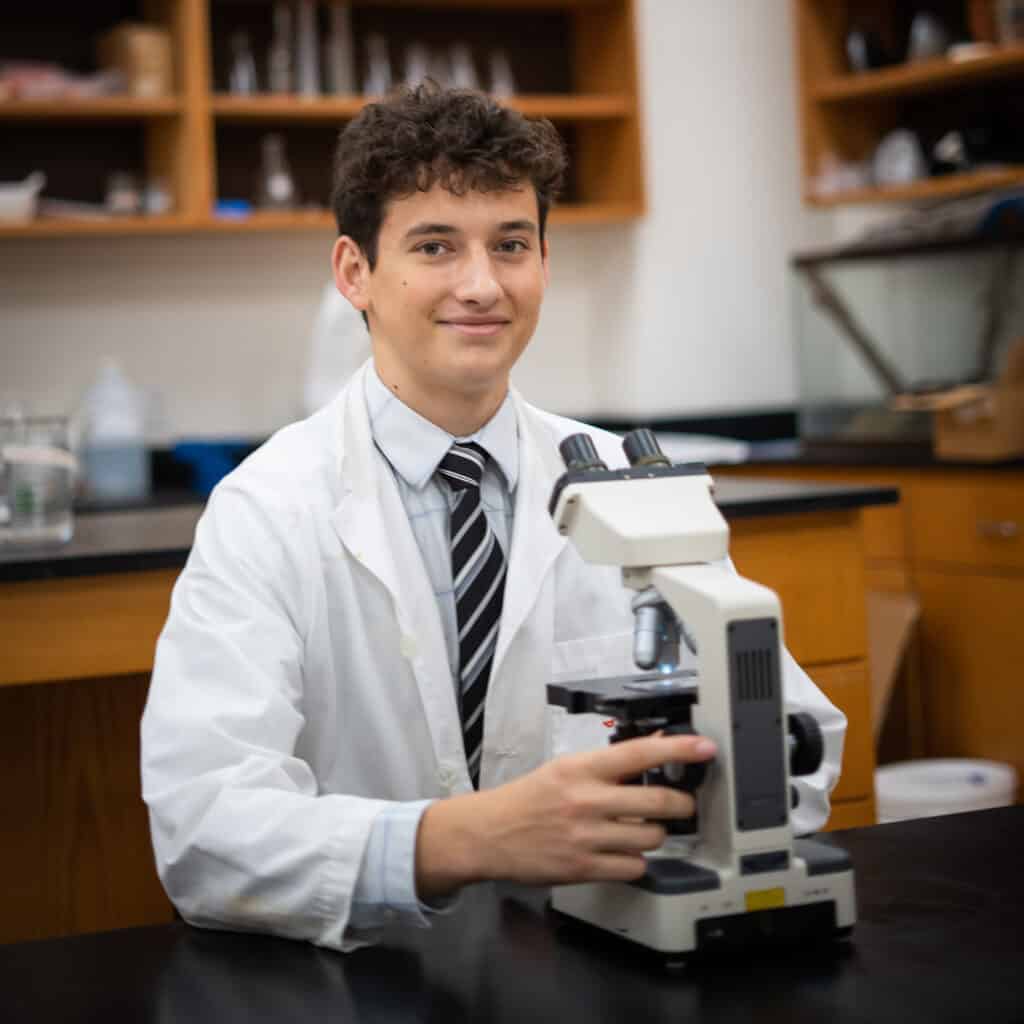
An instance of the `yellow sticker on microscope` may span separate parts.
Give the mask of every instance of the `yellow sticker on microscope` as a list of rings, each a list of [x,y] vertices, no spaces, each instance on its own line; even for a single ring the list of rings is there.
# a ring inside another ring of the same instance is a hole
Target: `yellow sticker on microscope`
[[[770,889],[749,891],[745,894],[746,911],[755,911],[785,907],[785,890],[782,886]]]

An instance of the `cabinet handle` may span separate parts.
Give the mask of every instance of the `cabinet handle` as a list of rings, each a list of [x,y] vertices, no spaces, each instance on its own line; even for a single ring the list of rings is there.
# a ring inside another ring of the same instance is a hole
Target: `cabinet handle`
[[[1001,539],[1011,539],[1017,537],[1020,532],[1019,524],[1012,520],[978,520],[977,529],[979,535],[986,538]]]

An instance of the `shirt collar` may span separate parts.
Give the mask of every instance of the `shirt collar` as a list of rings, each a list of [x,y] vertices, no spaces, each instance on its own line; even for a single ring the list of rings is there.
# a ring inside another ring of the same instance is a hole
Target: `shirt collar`
[[[491,420],[469,437],[456,438],[440,427],[421,416],[395,396],[380,379],[373,363],[364,378],[365,399],[373,439],[395,470],[414,489],[421,489],[436,472],[438,464],[454,442],[474,441],[484,448],[500,469],[510,492],[515,489],[518,473],[518,427],[514,404],[509,393]]]

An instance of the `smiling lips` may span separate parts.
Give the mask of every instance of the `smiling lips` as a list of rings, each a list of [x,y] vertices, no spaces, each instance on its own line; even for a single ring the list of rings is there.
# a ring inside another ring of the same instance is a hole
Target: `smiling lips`
[[[475,336],[487,336],[494,335],[510,322],[505,319],[496,318],[484,319],[461,318],[457,319],[438,321],[443,326],[448,326],[462,333]]]

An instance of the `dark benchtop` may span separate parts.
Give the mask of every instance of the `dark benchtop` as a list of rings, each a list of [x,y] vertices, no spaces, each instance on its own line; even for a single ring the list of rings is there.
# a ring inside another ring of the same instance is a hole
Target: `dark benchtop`
[[[30,548],[0,547],[0,582],[9,582],[183,567],[192,543],[195,527],[204,506],[194,503],[162,508],[77,515],[74,538],[66,545]],[[886,487],[761,480],[723,480],[716,481],[715,498],[728,519],[859,508],[867,505],[888,504],[898,501],[898,490]]]
[[[460,1022],[602,1024],[866,1024],[1019,1024],[1024,1018],[1024,881],[1020,852],[1024,842],[1024,808],[1014,807],[889,824],[829,834],[829,840],[849,852],[855,869],[858,920],[849,943],[823,942],[804,948],[758,948],[670,973],[650,951],[580,925],[561,923],[545,910],[546,890],[491,884],[469,887],[451,914],[440,916],[429,930],[395,928],[377,945],[345,955],[284,939],[198,930],[181,923],[0,947],[0,1020],[41,1024],[187,1022],[194,1024],[299,1024],[303,1022]]]
[[[880,471],[895,469],[955,470],[1011,472],[1024,470],[1024,458],[1008,459],[990,462],[936,459],[929,445],[913,444],[870,445],[816,443],[809,445],[795,439],[750,442],[748,460],[734,465],[772,466],[787,467],[799,466],[835,469],[852,468],[876,468]]]

